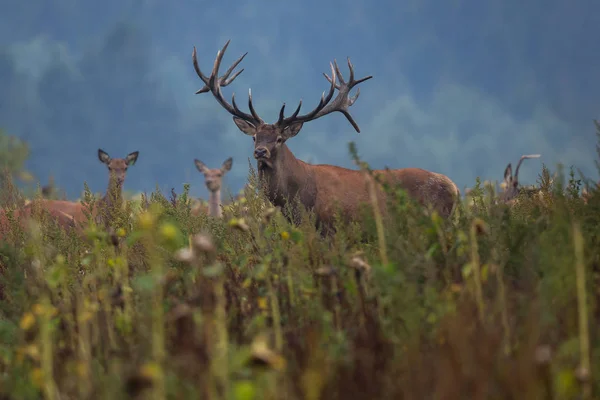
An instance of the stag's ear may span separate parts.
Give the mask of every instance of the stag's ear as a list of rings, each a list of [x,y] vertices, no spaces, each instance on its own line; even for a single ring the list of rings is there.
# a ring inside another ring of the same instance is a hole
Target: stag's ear
[[[285,140],[286,140],[295,136],[299,133],[302,128],[303,124],[303,122],[295,122],[285,128],[282,135]]]
[[[233,120],[236,125],[241,131],[247,135],[254,136],[256,133],[256,127],[251,123],[247,121],[240,118],[233,116]]]
[[[136,162],[139,154],[138,150],[127,155],[126,159],[125,159],[128,166],[134,166]]]
[[[204,173],[208,170],[208,169],[205,164],[201,161],[197,159],[194,160],[195,165],[199,172]]]
[[[504,172],[504,179],[507,183],[512,177],[512,168],[511,163],[509,163],[506,168]]]
[[[232,167],[232,163],[233,161],[231,157],[224,161],[221,167],[221,171],[224,173],[230,171]]]
[[[101,162],[108,165],[111,159],[111,158],[106,152],[101,149],[98,149],[98,157]]]

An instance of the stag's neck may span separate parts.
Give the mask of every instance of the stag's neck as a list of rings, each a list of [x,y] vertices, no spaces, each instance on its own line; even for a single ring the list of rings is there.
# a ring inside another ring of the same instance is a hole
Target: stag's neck
[[[316,187],[313,176],[310,169],[310,165],[296,158],[286,144],[283,144],[278,151],[276,161],[271,168],[265,168],[259,169],[259,178],[266,186],[268,199],[276,206],[284,206],[287,201],[298,195],[301,201],[306,207],[310,207],[314,206],[314,202]]]
[[[209,198],[209,215],[216,217],[222,217],[221,202],[221,192],[222,191],[219,190],[215,191],[210,191]]]

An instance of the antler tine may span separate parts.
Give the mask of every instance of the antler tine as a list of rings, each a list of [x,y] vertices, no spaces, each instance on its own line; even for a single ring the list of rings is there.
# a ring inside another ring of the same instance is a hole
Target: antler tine
[[[231,114],[252,123],[256,125],[265,123],[257,114],[252,104],[251,91],[249,94],[249,107],[252,115],[245,113],[238,108],[235,102],[235,94],[232,94],[232,104],[230,104],[224,99],[221,88],[226,86],[233,82],[243,71],[243,69],[235,73],[230,77],[231,74],[248,53],[246,52],[233,63],[227,70],[223,76],[219,77],[218,72],[225,52],[231,40],[228,40],[221,50],[218,51],[210,77],[206,77],[201,71],[198,64],[196,47],[194,46],[192,54],[192,59],[194,68],[197,74],[205,84],[201,89],[195,92],[197,94],[205,93],[210,91],[220,105],[224,108]]]
[[[339,92],[335,99],[329,102],[329,97],[322,108],[318,107],[314,113],[291,120],[290,123],[299,120],[305,122],[310,120],[314,120],[330,113],[337,111],[342,113],[347,119],[358,133],[360,133],[360,129],[358,125],[354,120],[349,111],[349,107],[355,103],[359,96],[361,88],[357,88],[356,94],[352,97],[348,94],[355,86],[372,78],[371,75],[355,80],[354,68],[348,56],[347,60],[349,69],[349,78],[348,82],[345,81],[340,71],[335,58],[332,66],[330,62],[332,73],[331,79],[327,74],[323,73],[328,82],[332,85],[331,87],[337,89]],[[337,81],[339,78],[339,84]]]
[[[315,119],[319,117],[315,117],[331,100],[335,92],[336,86],[336,73],[333,66],[330,62],[330,64],[333,80],[331,83],[330,89],[326,97],[323,91],[321,98],[317,107],[310,112],[304,115],[298,116],[302,103],[301,99],[299,105],[293,115],[287,118],[283,118],[283,113],[285,106],[285,102],[280,111],[279,119],[277,122],[278,125],[283,126],[288,126],[295,122],[306,122]]]
[[[249,93],[248,97],[249,97],[248,101],[248,105],[251,113],[254,118],[259,121],[262,121],[262,119],[260,118],[255,110],[254,106],[253,106],[251,89],[249,89]]]
[[[539,158],[542,156],[539,154],[531,154],[529,155],[522,155],[520,158],[515,171],[514,178],[514,179],[518,181],[518,177],[519,169],[522,163],[525,159],[530,159]]]
[[[284,102],[280,110],[278,119],[277,124],[281,124],[283,122],[284,118],[284,112],[286,104]],[[301,99],[297,108],[293,114],[288,118],[295,118],[298,114],[301,108],[302,104],[302,100]]]

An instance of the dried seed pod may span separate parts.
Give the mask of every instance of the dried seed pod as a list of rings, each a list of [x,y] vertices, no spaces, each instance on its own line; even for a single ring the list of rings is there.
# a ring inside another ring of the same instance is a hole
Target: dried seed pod
[[[193,236],[192,241],[193,248],[199,252],[207,254],[212,254],[216,252],[216,248],[211,237],[209,235],[200,233]]]

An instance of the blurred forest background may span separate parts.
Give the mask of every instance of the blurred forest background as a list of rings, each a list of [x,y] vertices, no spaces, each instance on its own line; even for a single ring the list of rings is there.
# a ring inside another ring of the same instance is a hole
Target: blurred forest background
[[[101,3],[69,0],[0,1],[0,126],[3,130],[2,163],[18,170],[25,168],[45,185],[51,175],[71,199],[80,196],[85,180],[95,192],[105,191],[106,171],[95,155],[99,147],[118,158],[138,149],[141,159],[127,176],[127,192],[180,189],[184,182],[192,183],[192,195],[207,197],[201,176],[192,165],[195,157],[216,168],[228,156],[234,156],[234,167],[224,183],[235,194],[245,182],[252,141],[237,130],[230,117],[209,95],[193,95],[201,85],[191,66],[191,47],[197,45],[201,67],[208,72],[216,54],[228,38],[232,40],[224,64],[249,51],[241,67],[246,70],[225,93],[236,92],[241,104],[251,86],[258,111],[265,120],[274,120],[282,101],[294,106],[302,97],[306,108],[314,106],[327,84],[321,74],[335,57],[340,62],[350,55],[358,75],[375,75],[364,87],[353,112],[363,132],[358,136],[340,114],[311,123],[289,146],[304,161],[352,166],[346,143],[355,140],[364,159],[374,167],[420,167],[448,174],[461,188],[472,185],[476,177],[501,180],[504,167],[524,153],[542,153],[542,160],[530,162],[521,172],[523,184],[534,183],[542,162],[552,167],[559,163],[576,167],[595,179],[593,118],[598,118],[600,83],[595,77],[600,67],[600,54],[597,50],[597,28],[600,24],[600,3],[589,0],[568,2],[532,0],[526,5],[515,0],[482,2],[459,0],[441,4],[432,0],[370,3],[364,0],[325,5],[315,0],[292,4],[263,1],[228,3],[181,0],[175,3],[146,0],[108,0]],[[9,150],[7,135],[11,135],[29,145],[21,148],[18,139]]]

